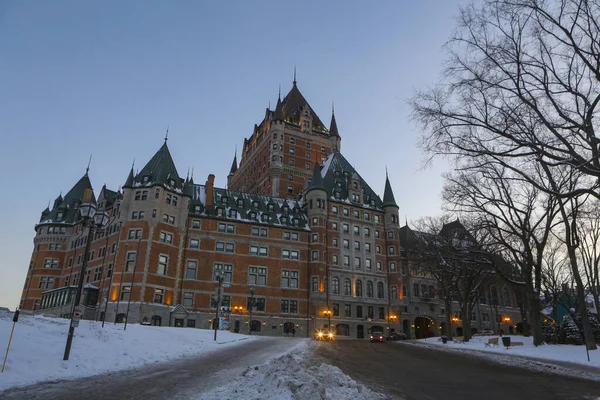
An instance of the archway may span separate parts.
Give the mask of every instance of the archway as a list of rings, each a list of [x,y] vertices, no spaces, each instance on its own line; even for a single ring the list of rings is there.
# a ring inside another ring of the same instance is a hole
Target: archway
[[[157,315],[153,315],[151,318],[151,325],[156,326],[161,326],[162,322],[162,317]]]
[[[418,339],[434,336],[435,322],[431,317],[422,315],[416,317],[414,322],[415,328],[415,338]]]
[[[357,328],[357,338],[359,339],[363,339],[364,337],[364,329],[363,325],[358,325]]]
[[[408,339],[411,339],[410,321],[405,319],[403,322],[402,327],[403,325],[403,330],[404,334],[406,334]]]
[[[285,334],[291,334],[293,329],[294,329],[294,323],[290,322],[287,322],[283,324],[284,335]]]
[[[337,324],[336,327],[336,336],[350,336],[350,330],[348,325],[346,324]]]
[[[250,324],[250,330],[253,332],[260,332],[261,330],[261,322],[258,320],[252,320]]]
[[[239,320],[235,320],[234,327],[234,333],[239,333],[240,329],[240,322]]]

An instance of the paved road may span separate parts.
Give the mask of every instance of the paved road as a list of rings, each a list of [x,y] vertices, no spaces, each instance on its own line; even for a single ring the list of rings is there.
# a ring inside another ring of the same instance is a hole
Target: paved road
[[[315,353],[323,358],[324,362],[338,366],[343,372],[376,391],[386,394],[395,399],[442,400],[494,400],[521,399],[544,400],[558,399],[562,400],[591,399],[600,399],[600,383],[535,371],[496,363],[481,357],[437,350],[428,347],[397,343],[371,343],[363,341],[320,342]]]
[[[225,347],[220,351],[202,356],[188,358],[144,368],[119,372],[70,381],[47,382],[10,390],[0,393],[1,400],[18,399],[84,400],[133,399],[183,399],[198,398],[199,393],[210,390],[236,379],[251,365],[264,363],[275,354],[282,353],[300,342],[291,338],[261,338],[241,346]]]

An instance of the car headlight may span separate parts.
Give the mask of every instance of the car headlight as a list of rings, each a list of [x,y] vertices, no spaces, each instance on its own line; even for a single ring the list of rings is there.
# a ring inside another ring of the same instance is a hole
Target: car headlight
[[[317,335],[318,337],[322,337],[323,335],[323,333],[322,332],[318,332]]]
[[[331,338],[333,338],[333,333],[329,333],[329,335],[327,335]]]

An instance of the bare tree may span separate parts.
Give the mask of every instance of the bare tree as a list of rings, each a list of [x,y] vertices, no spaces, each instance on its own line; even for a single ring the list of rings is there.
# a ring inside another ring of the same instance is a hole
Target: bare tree
[[[578,234],[581,241],[580,251],[581,263],[583,265],[586,279],[590,294],[592,295],[596,310],[600,310],[600,205],[598,201],[594,200],[589,203],[585,209],[581,210],[581,215],[577,225]]]
[[[580,243],[577,231],[578,208],[591,196],[600,198],[600,173],[599,140],[596,131],[600,92],[600,5],[596,1],[577,0],[486,0],[480,8],[472,5],[461,10],[457,32],[450,40],[447,47],[450,55],[444,83],[427,92],[418,93],[412,101],[414,119],[425,129],[421,144],[429,156],[446,155],[458,160],[491,160],[517,175],[530,186],[558,199],[557,206],[562,224],[563,239],[576,285],[578,301],[581,302],[584,332],[588,349],[595,349],[595,345],[590,342],[583,282],[579,269],[577,253]],[[533,254],[526,252],[524,256],[531,262]]]
[[[557,207],[555,198],[527,184],[520,176],[496,162],[481,162],[474,164],[463,164],[461,169],[452,174],[447,174],[443,195],[446,207],[453,211],[471,216],[477,222],[475,231],[486,236],[479,239],[479,243],[484,246],[487,252],[498,256],[491,259],[497,273],[513,285],[522,298],[518,298],[524,326],[524,333],[529,335],[529,324],[533,330],[534,342],[536,346],[542,344],[540,296],[542,284],[542,271],[544,252],[551,232],[556,223]]]

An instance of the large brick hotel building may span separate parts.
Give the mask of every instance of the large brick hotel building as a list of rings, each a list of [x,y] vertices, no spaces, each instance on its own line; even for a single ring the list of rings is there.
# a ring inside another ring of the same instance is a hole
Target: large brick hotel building
[[[70,316],[83,258],[87,235],[78,211],[81,202],[92,201],[111,216],[110,225],[95,233],[91,245],[83,295],[86,318],[101,319],[176,326],[210,328],[216,311],[217,270],[223,274],[222,305],[230,329],[244,333],[250,329],[258,334],[279,335],[295,329],[296,334],[309,335],[317,329],[332,329],[339,335],[357,338],[367,337],[368,330],[401,330],[399,314],[407,306],[402,297],[398,209],[389,180],[385,177],[384,197],[380,198],[341,154],[341,140],[333,113],[329,127],[325,126],[303,96],[294,81],[292,88],[273,110],[267,109],[264,118],[244,144],[239,167],[235,156],[228,178],[228,189],[214,187],[214,175],[209,175],[204,184],[196,184],[193,177],[182,178],[177,171],[166,142],[136,175],[132,168],[121,190],[113,191],[103,187],[95,197],[87,172],[66,195],[57,197],[51,209],[44,210],[37,225],[33,251],[21,301],[21,309],[66,317]]]

